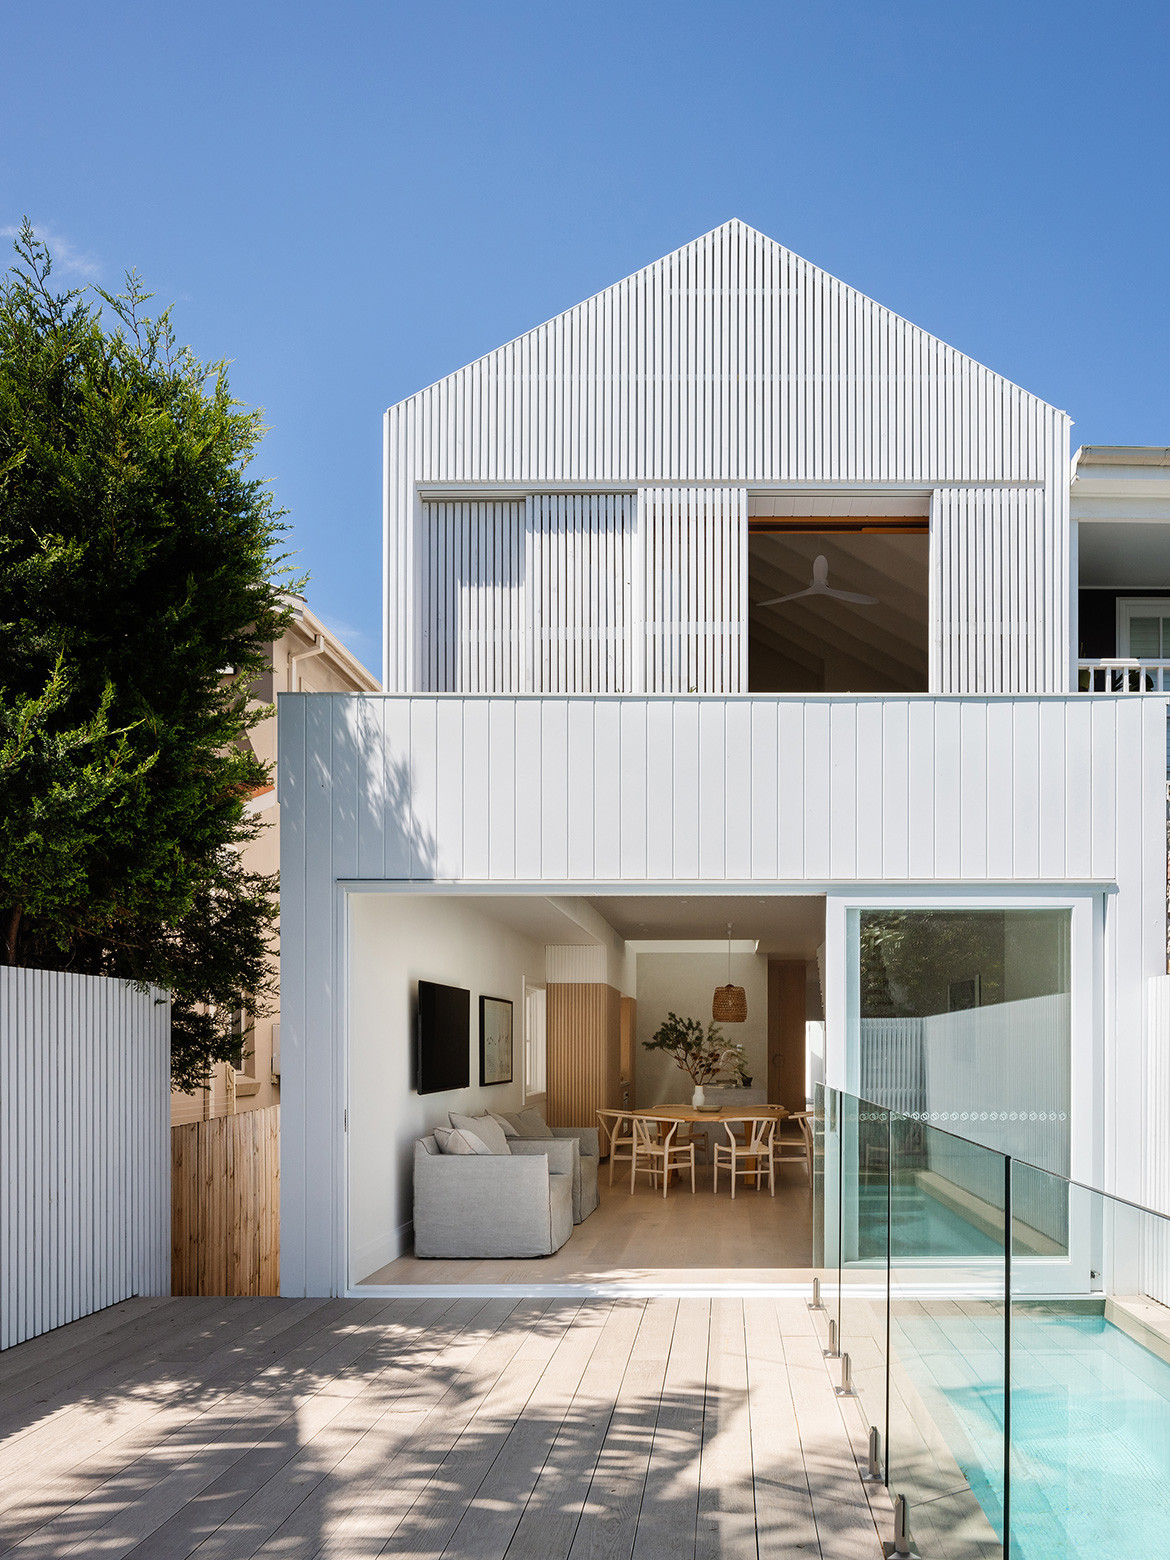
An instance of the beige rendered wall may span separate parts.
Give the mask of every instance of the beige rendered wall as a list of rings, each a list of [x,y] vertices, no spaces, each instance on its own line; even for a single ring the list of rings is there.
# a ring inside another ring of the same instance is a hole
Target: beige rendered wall
[[[670,1011],[699,1020],[705,1027],[710,1021],[714,988],[727,983],[728,958],[726,953],[637,953],[637,1002],[636,1103],[641,1107],[690,1101],[693,1083],[664,1053],[642,1050],[642,1042],[650,1039]],[[767,1086],[767,956],[736,952],[731,959],[732,982],[746,988],[748,1015],[746,1023],[721,1025],[726,1039],[744,1045],[754,1085]]]
[[[275,703],[278,694],[288,691],[333,692],[377,692],[380,684],[305,605],[298,608],[302,616],[270,648],[270,674],[258,682],[251,708]],[[244,1068],[237,1071],[227,1063],[215,1066],[206,1089],[185,1093],[172,1092],[172,1125],[229,1114],[237,1110],[262,1108],[279,1103],[279,999],[270,1012],[254,1019]],[[247,808],[260,816],[265,826],[257,839],[246,846],[242,854],[247,870],[273,874],[279,869],[279,814],[274,773],[272,785],[252,798]],[[277,759],[277,723],[275,712],[261,721],[250,734],[251,745],[262,762],[275,767]]]

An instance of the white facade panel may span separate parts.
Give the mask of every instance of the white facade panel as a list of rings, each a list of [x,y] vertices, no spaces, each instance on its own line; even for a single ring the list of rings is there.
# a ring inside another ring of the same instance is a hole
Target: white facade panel
[[[942,691],[1067,689],[1068,417],[742,224],[730,222],[390,409],[385,424],[386,687],[405,692],[425,686],[427,663],[419,658],[418,581],[430,565],[416,556],[426,497],[448,499],[639,488],[719,490],[721,505],[739,505],[742,489],[874,497],[883,513],[896,491],[935,496],[935,572],[948,597],[936,620],[936,688]],[[1030,648],[1013,635],[1028,621],[1038,628]],[[992,642],[1001,623],[1012,625],[1003,651]],[[671,686],[651,681],[626,682],[626,688]]]
[[[430,889],[661,892],[838,890],[845,885],[997,896],[1073,885],[1092,894],[1103,922],[1099,1069],[1105,1136],[1102,1157],[1106,1187],[1137,1198],[1145,1177],[1140,1124],[1149,1073],[1143,1038],[1147,979],[1165,971],[1165,700],[1152,697],[633,697],[613,698],[281,695],[283,1171],[282,1178],[282,1281],[288,1294],[330,1294],[341,1281],[344,1138],[345,895],[339,883],[386,883]],[[514,784],[490,785],[489,775],[513,776]]]
[[[966,698],[863,696],[608,699],[340,696],[331,702],[314,695],[305,715],[314,722],[307,769],[346,797],[334,823],[336,877],[380,878],[389,859],[407,880],[539,881],[689,879],[1056,881],[1114,880],[1122,869],[1122,852],[1140,841],[1129,822],[1156,773],[1164,788],[1165,700],[1150,697]],[[384,809],[380,827],[357,830],[354,791],[370,773],[395,779],[381,788]],[[492,771],[517,775],[516,790],[484,783]],[[282,695],[283,718],[292,725],[294,697]],[[601,858],[614,863],[610,875],[598,871]]]
[[[8,1347],[135,1295],[170,1293],[170,1004],[165,992],[137,990],[128,982],[49,971],[0,967],[0,1348]]]

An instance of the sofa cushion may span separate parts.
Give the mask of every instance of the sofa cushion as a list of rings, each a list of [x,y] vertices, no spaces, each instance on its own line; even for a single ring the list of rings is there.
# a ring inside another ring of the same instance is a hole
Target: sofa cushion
[[[501,1127],[507,1139],[513,1139],[521,1135],[512,1117],[496,1112],[488,1112],[489,1117]]]
[[[553,1138],[554,1134],[536,1107],[528,1107],[517,1113],[510,1113],[507,1118],[514,1126],[516,1135],[522,1138],[543,1140]]]
[[[509,1155],[510,1151],[504,1132],[500,1125],[487,1114],[473,1117],[450,1111],[449,1120],[452,1128],[466,1133],[470,1133],[487,1145],[488,1152],[495,1155]]]
[[[458,1129],[447,1129],[436,1126],[433,1135],[441,1154],[448,1154],[465,1156],[472,1155],[491,1157],[492,1151],[483,1140],[474,1133]]]

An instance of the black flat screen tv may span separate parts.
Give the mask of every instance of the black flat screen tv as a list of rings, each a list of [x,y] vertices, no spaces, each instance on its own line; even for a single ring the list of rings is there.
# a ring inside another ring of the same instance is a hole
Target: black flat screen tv
[[[418,982],[417,1090],[421,1095],[466,1088],[470,1085],[470,991],[425,981]]]

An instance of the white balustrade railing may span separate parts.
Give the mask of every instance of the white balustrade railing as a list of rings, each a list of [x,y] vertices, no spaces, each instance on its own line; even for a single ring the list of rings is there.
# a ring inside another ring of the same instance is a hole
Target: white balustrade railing
[[[1078,689],[1083,692],[1110,693],[1170,693],[1170,660],[1129,658],[1090,658],[1078,660]]]

